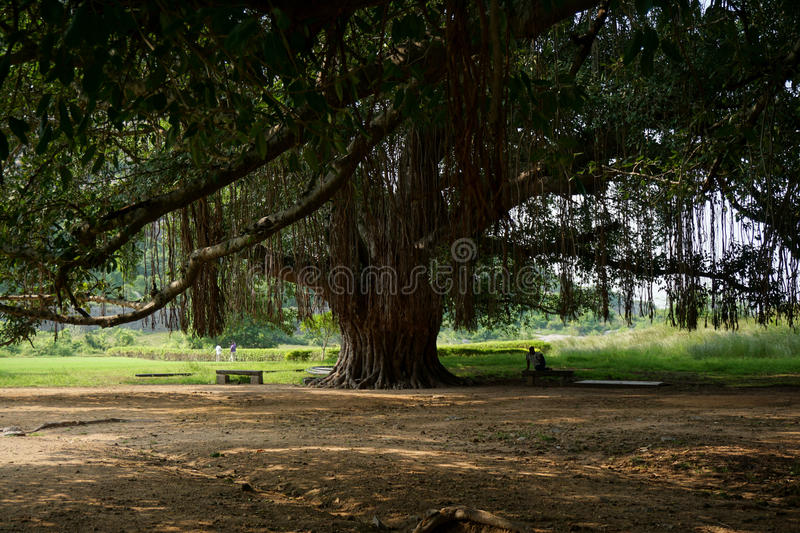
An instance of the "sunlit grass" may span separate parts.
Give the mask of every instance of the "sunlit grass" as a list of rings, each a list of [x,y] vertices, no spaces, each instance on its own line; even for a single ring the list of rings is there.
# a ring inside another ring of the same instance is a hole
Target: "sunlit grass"
[[[164,361],[117,357],[77,357],[20,357],[0,359],[0,387],[99,386],[125,384],[210,384],[216,381],[215,369],[241,369],[264,370],[264,383],[301,383],[307,363],[279,361],[261,362],[235,362],[231,363]],[[161,378],[138,378],[134,375],[145,373],[189,373],[193,375]]]
[[[684,373],[696,380],[725,380],[737,382],[747,379],[762,380],[770,377],[779,378],[780,382],[800,383],[800,335],[788,328],[777,327],[766,329],[755,326],[748,326],[737,332],[703,329],[691,332],[675,330],[662,325],[649,328],[632,330],[608,335],[569,338],[558,343],[554,361],[560,366],[577,368],[594,377],[630,377],[646,375],[653,377]]]
[[[800,384],[800,335],[788,328],[765,329],[750,325],[738,332],[703,330],[692,332],[679,331],[665,326],[655,326],[644,329],[634,329],[606,335],[572,337],[546,344],[528,340],[440,346],[440,361],[457,375],[482,381],[500,378],[518,378],[525,367],[525,348],[532,343],[545,350],[549,367],[558,369],[572,368],[578,378],[633,379],[649,379],[681,383],[723,383],[737,385]],[[193,361],[172,361],[131,357],[76,356],[62,357],[0,357],[0,387],[89,386],[142,383],[163,383],[210,384],[215,382],[215,368],[265,369],[264,380],[268,383],[300,384],[306,367],[323,364],[333,365],[336,360],[284,361],[281,354],[290,346],[264,351],[276,352],[274,361],[201,362]],[[178,373],[191,372],[192,376],[161,378],[136,378],[136,373]],[[172,349],[149,344],[130,347],[131,351],[151,352]],[[180,355],[190,358],[196,355],[185,349]]]

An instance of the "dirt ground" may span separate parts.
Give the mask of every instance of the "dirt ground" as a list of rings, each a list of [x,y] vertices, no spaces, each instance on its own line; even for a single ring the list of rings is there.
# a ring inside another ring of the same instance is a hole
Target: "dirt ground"
[[[732,390],[720,388],[596,389],[513,385],[404,392],[344,392],[271,385],[137,386],[79,389],[0,389],[0,427],[19,426],[28,431],[45,422],[121,418],[122,422],[45,429],[27,436],[0,438],[0,531],[376,531],[375,516],[388,528],[409,532],[427,509],[462,504],[486,510],[540,532],[585,531],[658,531],[731,532],[800,531],[800,389]]]

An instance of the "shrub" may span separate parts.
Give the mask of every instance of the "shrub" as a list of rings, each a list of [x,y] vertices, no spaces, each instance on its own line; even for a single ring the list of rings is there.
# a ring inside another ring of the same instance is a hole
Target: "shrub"
[[[84,336],[84,342],[91,348],[99,351],[103,351],[109,347],[109,345],[105,334],[99,330],[94,330],[92,331],[88,331]]]
[[[124,328],[118,328],[114,334],[114,344],[117,346],[129,346],[134,344],[136,338],[132,331],[128,329]]]
[[[198,341],[206,345],[214,346],[218,344],[228,347],[234,339],[238,345],[254,348],[272,348],[282,343],[296,342],[286,330],[294,326],[294,322],[290,318],[287,310],[287,323],[281,326],[251,318],[246,316],[238,319],[231,319],[222,334],[211,339],[212,343],[208,344],[208,338],[204,338]],[[199,348],[203,346],[194,346]]]
[[[338,358],[341,348],[339,347],[331,347],[333,348],[329,348],[326,352],[326,358]]]
[[[82,352],[82,347],[81,343],[72,339],[72,335],[70,329],[64,329],[59,334],[58,341],[45,338],[42,342],[37,342],[32,351],[34,356],[59,357],[65,357],[78,355]]]
[[[310,359],[313,352],[312,350],[293,350],[286,353],[284,357],[286,361],[307,361]]]

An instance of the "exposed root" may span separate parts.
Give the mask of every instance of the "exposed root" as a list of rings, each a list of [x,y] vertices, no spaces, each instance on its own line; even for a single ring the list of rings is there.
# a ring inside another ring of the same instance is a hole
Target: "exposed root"
[[[118,423],[127,422],[128,420],[116,418],[107,418],[98,420],[82,421],[79,420],[71,421],[51,422],[42,424],[29,432],[27,433],[32,433],[47,429],[59,427],[67,427],[106,423]]]
[[[521,526],[485,511],[462,506],[455,506],[429,511],[425,518],[418,524],[413,533],[522,533],[526,530]]]
[[[380,372],[373,372],[362,378],[356,378],[348,368],[341,368],[337,366],[329,375],[319,379],[308,380],[307,385],[320,388],[351,389],[355,390],[372,389],[416,389],[435,388],[466,385],[468,382],[452,374],[443,367],[431,369],[427,372],[422,372],[393,380],[388,379]]]

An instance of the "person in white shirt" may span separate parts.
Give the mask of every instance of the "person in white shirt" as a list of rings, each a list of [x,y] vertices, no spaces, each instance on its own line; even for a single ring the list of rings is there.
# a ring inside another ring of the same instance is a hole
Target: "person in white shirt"
[[[219,362],[222,354],[222,347],[219,345],[218,344],[215,348],[216,357],[216,361]]]

